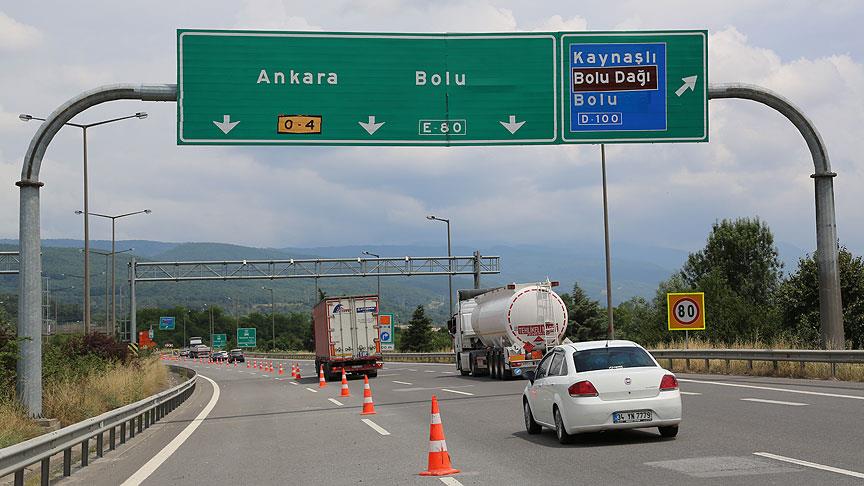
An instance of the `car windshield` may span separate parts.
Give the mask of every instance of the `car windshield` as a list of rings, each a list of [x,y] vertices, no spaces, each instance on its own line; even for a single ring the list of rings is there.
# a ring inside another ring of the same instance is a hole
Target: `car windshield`
[[[608,369],[642,367],[651,367],[656,366],[654,362],[648,354],[640,348],[627,346],[629,347],[608,347],[591,349],[574,352],[573,355],[574,364],[577,372],[581,372]]]

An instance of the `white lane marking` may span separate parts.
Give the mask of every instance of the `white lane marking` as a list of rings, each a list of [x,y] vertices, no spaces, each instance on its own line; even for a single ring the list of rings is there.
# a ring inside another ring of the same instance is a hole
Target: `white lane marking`
[[[449,374],[454,374],[457,372],[451,371],[445,371],[442,373]],[[453,479],[451,478],[446,478],[449,479]]]
[[[400,376],[400,374],[398,373],[388,373],[384,374],[379,374],[376,376],[383,377],[396,376]]]
[[[415,369],[407,369],[407,371],[416,372],[418,371]]]
[[[309,392],[317,393],[318,391],[312,388],[306,387],[306,390],[311,391]]]
[[[290,381],[289,383],[293,385],[299,385],[299,383],[295,381]]]
[[[827,471],[849,476],[864,479],[864,473],[824,465],[807,461],[786,457],[764,452],[754,452],[753,454],[758,456],[777,460],[803,466]]]
[[[372,420],[368,419],[361,419],[361,421],[365,423],[380,434],[383,435],[390,435],[390,433],[386,430],[375,423]]]
[[[332,398],[328,398],[329,401],[337,405],[338,406],[343,406],[343,403],[342,403],[337,400]]]
[[[475,395],[473,393],[465,392],[456,390],[441,388],[442,391],[471,396]]]
[[[786,405],[791,406],[806,406],[809,405],[805,403],[793,402],[779,401],[763,399],[753,398],[742,398],[739,400],[743,401],[763,403],[772,404]]]
[[[400,381],[394,380],[391,381],[394,383],[405,385],[413,385],[413,383]]]
[[[789,389],[751,385],[710,381],[687,379],[679,378],[679,381],[684,382],[707,384],[754,389],[785,392],[799,394],[841,398],[847,398],[851,399],[864,400],[864,396],[846,395],[821,392],[814,392],[810,391]]]
[[[436,373],[436,371],[434,370],[423,370],[427,373]]]
[[[208,416],[215,406],[220,396],[220,389],[217,383],[208,377],[199,374],[198,376],[205,379],[210,382],[213,387],[213,393],[209,401],[202,411],[167,445],[125,481],[122,484],[122,486],[135,486],[139,485],[161,466],[191,435],[201,424]]]
[[[446,485],[449,486],[463,486],[461,482],[460,482],[456,479],[452,477],[442,477],[438,478]]]
[[[685,395],[692,395],[696,396],[701,395],[701,393],[695,392],[689,392],[681,391],[680,394]]]

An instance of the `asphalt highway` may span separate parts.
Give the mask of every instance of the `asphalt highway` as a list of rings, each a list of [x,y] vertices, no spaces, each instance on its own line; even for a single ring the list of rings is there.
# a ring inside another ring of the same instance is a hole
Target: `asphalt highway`
[[[520,397],[525,381],[501,381],[460,376],[450,364],[386,363],[378,377],[370,380],[377,415],[361,416],[363,379],[349,379],[350,397],[340,397],[338,381],[320,390],[310,362],[302,362],[303,380],[292,381],[288,365],[283,376],[245,368],[180,362],[201,373],[196,392],[180,408],[142,434],[60,484],[198,484],[369,485],[606,484],[795,485],[864,483],[864,383],[853,383],[707,375],[680,375],[685,417],[677,439],[661,439],[656,429],[581,435],[573,445],[561,446],[550,429],[531,437],[524,430]],[[431,395],[438,395],[447,445],[455,468],[463,472],[444,479],[417,476],[427,462]]]

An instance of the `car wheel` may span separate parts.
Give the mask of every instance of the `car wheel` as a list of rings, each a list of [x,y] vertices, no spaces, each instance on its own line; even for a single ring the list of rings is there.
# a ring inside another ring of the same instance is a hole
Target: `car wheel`
[[[573,440],[573,436],[566,431],[560,412],[556,406],[553,410],[553,412],[556,428],[556,433],[558,440],[560,444],[570,444]]]
[[[673,438],[677,436],[679,428],[679,426],[675,425],[677,426],[672,426],[658,427],[660,433],[662,437],[667,438]]]
[[[378,372],[376,371],[370,371],[365,374],[370,378],[375,378],[378,376]]]
[[[527,399],[523,399],[523,410],[525,425],[527,433],[532,435],[539,434],[542,430],[542,426],[535,421],[528,402]]]

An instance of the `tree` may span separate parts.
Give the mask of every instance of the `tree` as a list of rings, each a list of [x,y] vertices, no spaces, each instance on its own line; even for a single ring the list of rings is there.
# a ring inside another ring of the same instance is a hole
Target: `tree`
[[[815,253],[799,260],[797,270],[782,283],[779,293],[779,304],[783,329],[789,339],[808,347],[821,347],[821,326],[819,317],[818,272]],[[839,249],[839,270],[845,337],[853,349],[864,349],[864,259],[852,255],[844,246]]]
[[[774,340],[778,330],[778,316],[775,295],[781,281],[782,267],[771,231],[767,225],[757,218],[742,218],[734,220],[723,220],[713,224],[704,249],[690,254],[680,273],[680,291],[701,291],[705,293],[707,323],[706,338],[713,341],[728,343],[745,340],[754,341]],[[661,314],[665,320],[666,302],[656,302]]]
[[[597,301],[590,299],[578,283],[574,283],[572,294],[562,296],[568,311],[568,325],[566,336],[575,341],[586,341],[606,338],[606,325],[605,314]]]
[[[631,340],[643,344],[654,344],[663,340],[664,329],[657,325],[661,320],[657,318],[658,310],[648,301],[642,297],[634,297],[619,304],[614,310],[614,323],[617,338]]]
[[[430,318],[426,316],[424,307],[420,305],[414,311],[408,327],[404,332],[401,339],[402,350],[409,352],[426,352],[431,351],[432,345],[433,332],[431,326],[432,323]]]
[[[769,301],[778,287],[781,279],[783,265],[779,258],[772,234],[767,224],[756,218],[740,218],[733,221],[725,219],[713,224],[704,249],[690,254],[681,272],[685,283],[693,286],[707,278],[711,278],[724,281],[731,291],[751,302],[762,303]]]

